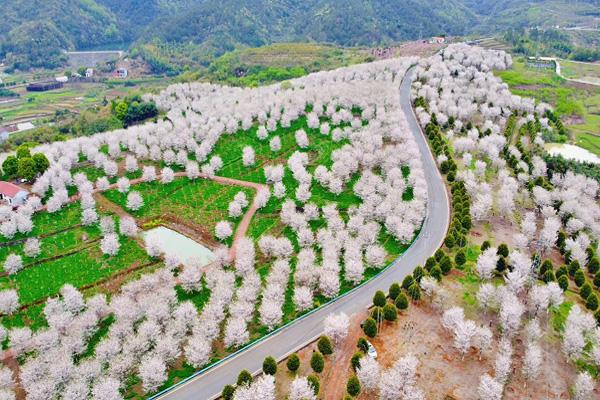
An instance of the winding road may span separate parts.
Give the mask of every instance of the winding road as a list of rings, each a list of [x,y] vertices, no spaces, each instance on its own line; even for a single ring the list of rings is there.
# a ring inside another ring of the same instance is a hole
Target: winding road
[[[413,113],[410,101],[410,89],[415,71],[411,68],[401,84],[400,93],[401,107],[406,116],[410,128],[420,149],[425,175],[428,185],[428,194],[427,215],[419,235],[408,250],[379,275],[348,292],[344,295],[290,323],[251,345],[235,353],[214,366],[206,369],[170,388],[152,397],[152,399],[169,400],[201,400],[217,398],[225,385],[234,383],[239,372],[245,369],[254,373],[260,373],[264,358],[268,356],[281,360],[310,343],[323,333],[323,320],[331,313],[343,312],[349,315],[365,310],[372,302],[372,296],[378,289],[386,292],[391,283],[402,281],[417,265],[422,264],[434,253],[441,244],[448,228],[450,212],[449,198],[444,184],[426,140]]]

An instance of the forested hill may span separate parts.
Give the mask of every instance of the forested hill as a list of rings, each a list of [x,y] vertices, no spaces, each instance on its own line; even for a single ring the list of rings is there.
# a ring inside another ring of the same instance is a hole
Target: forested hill
[[[61,49],[82,49],[114,43],[174,43],[198,45],[209,53],[220,53],[239,45],[255,46],[282,41],[309,41],[329,42],[344,45],[373,45],[440,34],[459,35],[476,31],[483,33],[551,21],[561,20],[575,23],[598,14],[599,0],[578,0],[574,6],[572,1],[560,0],[536,0],[528,1],[504,0],[343,0],[163,0],[0,0],[0,58],[5,59],[9,65],[22,69],[41,66],[51,67],[61,63]]]

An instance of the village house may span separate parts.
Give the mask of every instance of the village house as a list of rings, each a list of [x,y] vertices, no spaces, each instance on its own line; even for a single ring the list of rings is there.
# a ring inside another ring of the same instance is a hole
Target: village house
[[[85,76],[86,78],[90,78],[93,77],[94,73],[94,70],[91,68],[87,68],[85,72]]]
[[[0,200],[4,201],[7,204],[14,207],[24,204],[27,199],[29,195],[28,191],[10,182],[0,181]]]
[[[117,68],[112,74],[113,77],[120,78],[127,78],[128,74],[128,70],[125,68]]]

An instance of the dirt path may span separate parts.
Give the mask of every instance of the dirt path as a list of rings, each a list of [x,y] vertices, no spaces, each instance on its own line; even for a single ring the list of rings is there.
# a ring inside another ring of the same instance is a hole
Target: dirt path
[[[26,400],[26,394],[21,386],[20,375],[20,368],[14,352],[12,349],[7,349],[2,355],[2,361],[12,372],[12,379],[15,384],[14,391],[16,400]]]
[[[229,256],[232,261],[235,257],[235,250],[240,239],[245,237],[252,219],[258,208],[255,197],[254,201],[244,215],[236,230],[230,251]],[[207,179],[224,185],[244,187],[256,190],[257,194],[262,189],[269,189],[268,185],[252,182],[217,176],[210,176],[203,173],[199,173],[198,179]],[[126,216],[132,217],[125,210],[109,201],[102,196],[96,196],[104,191],[96,189],[92,192],[98,204],[113,212],[121,217]],[[78,201],[82,197],[79,193],[70,197],[67,203]],[[130,185],[136,185],[145,181],[141,178],[130,180]],[[174,178],[187,177],[187,172],[178,172],[174,174]],[[105,190],[117,189],[117,183],[111,185]],[[46,210],[48,206],[44,205],[40,211]],[[163,176],[157,175],[156,180],[160,180]]]
[[[352,372],[351,363],[351,359],[353,355],[357,350],[356,346],[358,339],[363,333],[359,323],[366,318],[367,313],[361,313],[353,316],[350,320],[349,332],[344,342],[336,347],[333,354],[328,362],[328,368],[323,372],[322,382],[327,383],[322,386],[321,399],[342,399],[346,392],[346,383]]]

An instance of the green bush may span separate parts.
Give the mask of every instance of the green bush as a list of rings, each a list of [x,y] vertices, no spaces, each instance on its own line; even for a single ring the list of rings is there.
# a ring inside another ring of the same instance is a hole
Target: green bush
[[[399,310],[406,310],[408,307],[409,303],[407,298],[405,294],[404,293],[400,293],[396,299],[395,304],[396,308]]]
[[[579,291],[580,295],[582,298],[583,299],[587,299],[592,292],[592,288],[589,282],[585,282],[580,288]]]
[[[320,387],[320,380],[318,376],[314,374],[311,374],[307,376],[307,380],[310,385],[312,386],[315,396],[319,395]]]
[[[361,351],[366,354],[368,351],[369,346],[368,343],[367,339],[363,337],[360,337],[357,342],[357,348]]]
[[[594,280],[593,280],[595,288],[600,288],[600,272],[599,272],[594,276]]]
[[[497,254],[501,256],[506,258],[509,254],[509,250],[507,245],[503,243],[501,244],[500,244],[497,250]]]
[[[545,283],[554,282],[556,279],[554,272],[551,270],[547,270],[544,274],[542,278]]]
[[[430,271],[429,275],[434,278],[438,281],[441,281],[442,279],[443,274],[441,268],[437,265],[435,265]]]
[[[275,375],[277,371],[277,363],[275,359],[273,357],[269,356],[268,358],[267,356],[263,362],[262,371],[263,369],[264,374],[269,375]]]
[[[251,383],[253,379],[251,374],[250,372],[246,370],[242,370],[239,374],[236,382],[237,386],[240,386]]]
[[[388,294],[389,298],[393,300],[396,300],[397,296],[401,293],[401,287],[398,283],[394,283],[389,287]]]
[[[397,313],[398,311],[395,305],[393,304],[387,303],[383,308],[383,316],[385,320],[391,322],[396,321],[397,317]]]
[[[486,240],[481,244],[480,248],[481,252],[483,252],[489,248],[491,247],[491,243],[487,240]]]
[[[598,309],[598,298],[596,294],[592,293],[587,299],[586,304],[586,306],[589,310],[594,311]]]
[[[496,270],[501,273],[506,270],[508,265],[507,264],[506,259],[502,256],[500,256],[496,264]]]
[[[359,351],[354,353],[351,359],[351,365],[354,371],[356,372],[360,365],[360,359],[366,354],[360,351]]]
[[[371,312],[370,316],[376,321],[381,321],[383,318],[383,308],[381,307],[374,307]]]
[[[320,373],[323,371],[324,367],[324,359],[323,355],[319,352],[318,351],[314,351],[311,357],[310,363],[311,367],[316,373]]]
[[[320,352],[324,355],[329,355],[333,353],[333,348],[332,344],[330,340],[327,336],[323,335],[319,339],[317,343],[317,346]]]
[[[383,307],[386,303],[386,298],[385,294],[381,291],[377,291],[374,296],[373,299],[373,305],[377,307]]]
[[[408,289],[408,292],[412,299],[416,301],[420,299],[421,297],[421,291],[419,286],[415,283],[416,284],[412,284]]]
[[[416,267],[413,272],[413,278],[414,278],[416,282],[420,282],[422,278],[425,274],[425,271],[420,265]]]
[[[347,386],[347,391],[351,396],[355,397],[359,394],[361,390],[361,386],[359,381],[357,377],[354,375],[348,379]]]
[[[456,254],[455,257],[455,261],[456,265],[461,266],[463,266],[464,265],[466,261],[466,257],[464,252],[463,250],[459,250]]]
[[[554,269],[553,265],[551,261],[551,260],[546,259],[541,265],[539,273],[542,277],[547,271],[552,270]]]
[[[593,256],[588,263],[587,267],[588,271],[592,274],[596,274],[600,269],[600,262],[598,258],[598,257]]]
[[[363,330],[366,335],[371,338],[375,337],[377,334],[377,326],[376,321],[372,318],[368,318],[364,321],[363,326]]]
[[[557,281],[560,288],[564,291],[565,291],[568,289],[569,285],[569,280],[567,276],[565,275],[561,275],[558,279],[558,281]]]
[[[289,371],[294,372],[296,372],[300,366],[300,361],[299,356],[296,354],[298,353],[294,353],[289,356],[287,360],[286,365]]]
[[[579,263],[577,260],[573,260],[568,266],[568,271],[570,276],[573,277],[574,277],[578,270],[579,271],[581,268]]]
[[[425,264],[425,268],[427,271],[431,271],[431,270],[437,263],[437,262],[434,257],[429,257],[426,262]]]
[[[222,394],[221,396],[223,400],[232,400],[234,396],[235,388],[234,386],[230,385],[226,385],[223,389]]]
[[[567,265],[562,265],[562,266],[558,268],[555,275],[557,279],[561,276],[564,275],[570,275],[568,274],[568,270],[566,266]]]
[[[441,271],[442,271],[444,275],[446,275],[451,271],[452,267],[452,262],[450,258],[446,256],[441,260],[440,265]]]
[[[579,269],[575,272],[574,277],[574,281],[577,286],[580,287],[585,283],[586,279],[585,280],[585,275],[581,269]]]
[[[402,286],[402,288],[407,289],[411,286],[414,282],[413,276],[410,274],[403,279]]]

